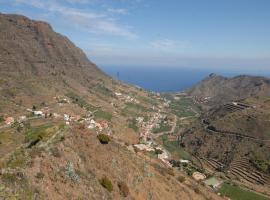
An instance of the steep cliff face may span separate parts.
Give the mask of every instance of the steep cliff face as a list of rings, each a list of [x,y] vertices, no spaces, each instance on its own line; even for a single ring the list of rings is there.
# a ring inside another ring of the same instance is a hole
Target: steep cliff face
[[[221,104],[236,100],[242,99],[254,96],[270,96],[270,79],[262,77],[257,77],[244,75],[238,76],[231,78],[227,78],[219,75],[211,74],[211,75],[189,90],[187,91],[191,96],[195,96],[201,98],[207,98],[210,105],[211,104]]]
[[[106,75],[91,62],[88,59],[84,53],[65,37],[59,34],[54,32],[50,25],[44,22],[34,21],[22,16],[14,15],[8,15],[0,14],[0,39],[1,43],[0,48],[0,68],[1,72],[0,77],[2,83],[2,87],[6,85],[17,87],[22,84],[28,84],[31,80],[32,83],[42,87],[47,87],[49,85],[54,88],[62,89],[69,85],[69,83],[74,82],[86,87],[92,82],[98,79],[109,79]],[[36,88],[30,87],[25,87],[24,89],[34,90]],[[31,91],[35,93],[36,91]]]

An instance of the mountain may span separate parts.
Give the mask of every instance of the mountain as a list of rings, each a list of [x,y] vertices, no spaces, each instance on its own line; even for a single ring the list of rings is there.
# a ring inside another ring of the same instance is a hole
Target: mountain
[[[243,75],[238,76],[229,78],[214,74],[210,74],[209,76],[193,87],[187,91],[188,94],[194,97],[199,101],[204,102],[209,105],[222,104],[243,99],[250,97],[261,96],[270,96],[270,79],[264,77]]]
[[[149,134],[150,129],[157,118],[164,115],[163,106],[164,100],[157,95],[113,79],[104,73],[86,57],[84,53],[65,37],[55,32],[48,23],[32,20],[24,16],[0,14],[0,198],[7,199],[99,199],[203,199],[210,196],[211,199],[222,199],[203,185],[198,185],[194,180],[181,171],[172,169],[166,160],[158,158],[154,148],[151,152],[139,151],[133,146],[137,144],[145,145],[145,141],[141,144],[142,135],[139,130],[146,129],[145,133]],[[167,152],[159,149],[158,154]]]
[[[214,173],[223,173],[232,180],[239,182],[249,188],[267,194],[267,188],[270,183],[270,137],[269,132],[270,128],[269,124],[270,116],[269,79],[261,77],[243,76],[239,76],[232,78],[226,78],[215,75],[211,75],[189,91],[189,93],[201,107],[205,108],[201,115],[192,125],[187,131],[182,134],[182,146],[189,152],[198,158],[200,165]],[[204,97],[210,97],[206,101]]]

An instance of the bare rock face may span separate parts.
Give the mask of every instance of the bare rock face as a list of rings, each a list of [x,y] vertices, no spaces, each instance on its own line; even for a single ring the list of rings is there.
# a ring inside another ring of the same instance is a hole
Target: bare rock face
[[[108,79],[107,75],[106,75],[91,62],[88,59],[84,53],[65,37],[53,31],[52,27],[48,23],[31,20],[23,16],[0,14],[0,72],[1,70],[0,78],[5,85],[16,87],[18,87],[23,84],[27,85],[30,80],[41,87],[50,85],[52,88],[65,89],[71,82],[75,82],[80,85],[87,87],[94,81],[98,79]],[[30,91],[34,88],[28,88]],[[31,91],[34,93],[37,91]]]

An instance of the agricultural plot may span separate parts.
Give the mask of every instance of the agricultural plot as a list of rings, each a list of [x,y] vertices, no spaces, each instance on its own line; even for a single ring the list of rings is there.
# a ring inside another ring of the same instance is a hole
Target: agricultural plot
[[[183,148],[179,146],[178,141],[172,141],[168,140],[168,139],[167,135],[164,135],[160,138],[162,138],[163,145],[165,149],[169,151],[169,152],[175,156],[183,159],[187,159],[190,160],[191,158],[191,157],[188,152],[186,152]]]
[[[227,183],[224,183],[220,189],[219,191],[221,194],[222,195],[226,196],[232,199],[233,200],[268,200],[270,199],[266,197],[250,191],[245,190],[237,186],[232,185]]]
[[[195,117],[200,111],[199,107],[196,106],[192,101],[192,100],[186,98],[182,98],[179,100],[172,100],[171,105],[170,103],[170,108],[174,114],[178,116],[179,117]]]

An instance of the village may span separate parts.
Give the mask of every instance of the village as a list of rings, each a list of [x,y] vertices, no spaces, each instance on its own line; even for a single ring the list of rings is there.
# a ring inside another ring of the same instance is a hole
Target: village
[[[185,173],[196,181],[198,182],[202,182],[211,189],[218,191],[224,181],[223,179],[213,176],[210,174],[205,172],[194,164],[192,160],[181,158],[177,160],[170,154],[172,153],[156,140],[164,135],[170,138],[174,141],[180,136],[178,132],[175,135],[177,124],[180,120],[185,120],[189,117],[179,117],[175,115],[168,115],[166,111],[170,105],[171,101],[161,97],[160,94],[156,94],[157,99],[164,103],[160,104],[151,115],[148,120],[144,120],[143,116],[136,117],[136,122],[139,128],[139,143],[130,145],[126,148],[135,153],[140,152],[147,156],[147,153],[151,153],[155,154],[157,159],[165,166],[172,169],[174,168]],[[45,106],[38,109],[35,105],[31,108],[27,108],[25,115],[15,117],[11,116],[7,116],[3,119],[4,124],[0,126],[0,129],[4,129],[11,127],[15,124],[22,128],[27,121],[40,120],[51,120],[62,121],[67,126],[79,125],[91,130],[97,134],[95,135],[104,134],[113,138],[113,132],[110,121],[102,119],[95,119],[95,113],[97,110],[92,111],[86,110],[86,114],[82,115],[65,112],[54,112],[54,110],[48,106]],[[73,104],[72,99],[64,96],[54,97],[54,106],[61,107]],[[135,98],[129,95],[116,92],[115,94],[119,102],[127,103],[131,102],[137,104],[141,102]],[[169,128],[156,133],[154,131],[164,125]],[[178,96],[173,100],[179,101]]]

